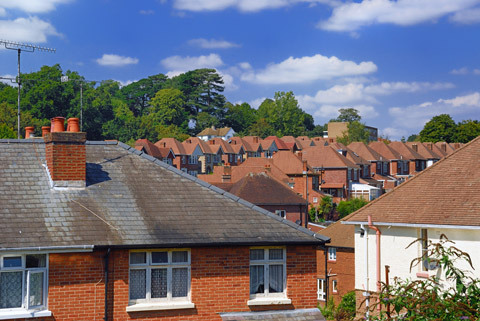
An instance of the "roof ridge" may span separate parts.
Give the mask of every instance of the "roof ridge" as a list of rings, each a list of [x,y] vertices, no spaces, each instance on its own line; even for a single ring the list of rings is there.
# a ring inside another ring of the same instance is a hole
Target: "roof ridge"
[[[127,151],[142,157],[164,168],[182,176],[200,185],[209,189],[234,201],[284,224],[286,224],[318,240],[325,242],[329,242],[330,238],[324,236],[313,232],[307,229],[285,219],[238,197],[224,190],[180,170],[149,155],[137,150],[122,142],[116,141],[109,145],[117,144],[118,146],[123,148]]]
[[[376,199],[370,202],[361,208],[343,218],[346,220],[354,216],[359,213],[363,210],[372,206],[372,204],[376,204],[380,200],[390,196],[388,195],[392,195],[400,188],[406,186],[420,177],[425,173],[429,173],[432,169],[439,166],[438,164],[443,164],[446,160],[450,159],[451,156],[456,154],[460,151],[464,149],[475,141],[480,140],[480,135],[475,138],[450,154],[445,156],[440,160],[429,167],[425,169],[410,179],[401,184],[397,186],[391,191],[382,195]]]

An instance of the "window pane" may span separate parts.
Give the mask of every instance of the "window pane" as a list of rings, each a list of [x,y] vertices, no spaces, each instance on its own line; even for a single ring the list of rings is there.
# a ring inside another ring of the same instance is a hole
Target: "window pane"
[[[262,265],[257,265],[253,266],[250,266],[250,294],[264,293],[264,266]]]
[[[250,260],[264,260],[264,250],[262,249],[251,249],[250,252]]]
[[[269,292],[272,293],[276,293],[283,292],[283,265],[270,265],[269,270]]]
[[[46,255],[44,254],[37,254],[35,255],[26,255],[26,268],[37,268],[46,267]]]
[[[29,286],[30,286],[29,293],[29,305],[30,307],[43,305],[43,299],[44,277],[44,272],[34,273],[29,272],[30,277],[30,281]]]
[[[130,264],[145,264],[146,262],[146,253],[144,252],[131,252],[130,255]]]
[[[146,270],[142,269],[138,270],[137,269],[133,270],[130,270],[130,299],[134,300],[135,299],[145,299],[146,297]]]
[[[22,306],[22,271],[18,272],[7,272],[1,273],[0,280],[0,308],[13,308]]]
[[[172,262],[175,263],[184,262],[188,262],[188,252],[186,251],[176,251],[172,252]]]
[[[283,258],[283,249],[270,249],[269,252],[269,260],[282,260]]]
[[[172,270],[172,297],[186,297],[188,294],[188,269],[186,268],[175,268],[173,269]]]
[[[22,267],[22,263],[21,256],[17,256],[15,257],[4,257],[3,262],[3,266],[4,268],[15,267]]]
[[[168,252],[152,252],[152,263],[158,264],[159,263],[168,263]]]
[[[166,298],[167,296],[167,269],[152,269],[151,272],[151,297],[154,298]]]

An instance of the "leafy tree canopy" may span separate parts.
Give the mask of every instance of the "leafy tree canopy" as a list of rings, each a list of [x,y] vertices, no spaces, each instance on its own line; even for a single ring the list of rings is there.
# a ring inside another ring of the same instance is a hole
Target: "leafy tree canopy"
[[[336,208],[339,214],[339,218],[342,218],[350,214],[359,209],[365,205],[369,203],[368,202],[362,198],[351,198],[351,199],[344,201],[340,201]]]
[[[428,122],[426,123],[424,127],[419,134],[421,142],[435,142],[444,141],[449,143],[454,141],[454,137],[456,129],[456,125],[454,120],[447,114],[440,114],[442,115],[435,116]]]
[[[340,109],[339,110],[340,115],[336,118],[329,121],[332,122],[349,122],[358,121],[358,123],[361,119],[361,117],[358,110],[354,108],[342,108]]]
[[[337,141],[345,145],[349,145],[352,142],[361,142],[368,143],[370,134],[368,130],[366,129],[364,124],[363,124],[358,121],[351,121],[353,122],[349,122],[347,128],[348,128],[346,132],[344,132],[342,136],[337,138]]]

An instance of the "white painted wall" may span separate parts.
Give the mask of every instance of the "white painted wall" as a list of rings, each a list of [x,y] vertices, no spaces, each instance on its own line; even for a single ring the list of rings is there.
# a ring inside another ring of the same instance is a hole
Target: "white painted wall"
[[[423,270],[420,265],[414,266],[410,272],[410,265],[413,259],[421,256],[421,243],[417,242],[408,247],[409,245],[420,237],[420,228],[394,227],[387,227],[383,226],[379,228],[381,232],[381,281],[385,282],[385,265],[390,265],[390,284],[395,276],[404,279],[418,279],[417,273]],[[376,283],[377,279],[376,272],[376,238],[375,231],[367,228],[368,232],[362,237],[360,231],[360,226],[356,226],[355,231],[355,285],[356,289],[363,290],[376,291]],[[448,229],[437,229],[427,229],[428,233],[428,238],[434,242],[438,242],[441,234],[445,234],[449,239],[455,242],[454,246],[468,253],[471,257],[475,270],[473,270],[466,264],[458,264],[459,267],[466,271],[470,271],[474,277],[480,278],[480,231],[470,230]],[[368,259],[368,265],[365,264],[365,238],[367,238],[368,245],[367,249]],[[440,277],[440,270],[430,271],[430,275],[436,275]],[[368,275],[368,288],[365,279],[366,271]]]

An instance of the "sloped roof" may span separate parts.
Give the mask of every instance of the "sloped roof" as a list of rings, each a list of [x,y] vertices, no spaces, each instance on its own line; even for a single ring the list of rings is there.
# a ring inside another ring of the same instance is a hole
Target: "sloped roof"
[[[376,151],[378,153],[384,158],[382,159],[391,160],[399,160],[402,158],[400,154],[385,143],[382,141],[374,141],[369,143],[369,147]]]
[[[303,160],[301,159],[295,154],[289,151],[279,151],[272,156],[273,164],[282,170],[286,174],[303,174]],[[307,166],[307,168],[311,168]]]
[[[189,137],[182,143],[185,148],[187,151],[188,152],[189,145],[196,146],[194,145],[198,145],[204,154],[215,154],[210,147],[209,143],[197,137]]]
[[[426,159],[412,148],[410,147],[406,144],[402,142],[396,141],[389,143],[389,147],[393,149],[399,153],[402,157],[403,159],[410,160],[426,160]]]
[[[162,148],[170,148],[176,156],[179,155],[187,155],[187,153],[181,142],[174,138],[163,138],[155,143],[156,146]]]
[[[446,142],[436,142],[435,145],[441,150],[444,155],[449,155],[455,151],[455,148],[450,144]]]
[[[49,247],[94,245],[105,246],[143,247],[147,246],[166,247],[242,244],[316,244],[320,241],[312,237],[313,233],[200,180],[122,143],[114,142],[86,142],[86,187],[82,189],[51,190],[45,166],[45,144],[39,139],[23,140],[0,140],[0,226],[2,230],[0,243],[3,248]]]
[[[256,174],[250,173],[231,186],[229,192],[256,205],[305,205],[305,200],[284,184],[278,182],[262,172]]]
[[[144,149],[147,154],[159,159],[161,159],[167,157],[171,152],[174,156],[172,149],[171,151],[171,148],[161,148],[157,146],[151,142],[147,139],[138,139],[135,143],[135,149],[140,150]]]
[[[433,144],[431,144],[427,145],[426,143],[416,142],[406,142],[406,145],[413,149],[417,148],[417,150],[418,154],[419,154],[426,159],[435,159],[439,160],[444,156],[441,154],[437,154],[436,152],[436,148],[434,152],[433,146],[437,147]]]
[[[224,140],[220,138],[213,138],[207,142],[212,146],[210,147],[217,145],[221,146],[224,152],[224,153],[231,154],[235,153],[235,152],[231,145],[229,144]]]
[[[197,136],[224,136],[228,134],[228,132],[233,128],[227,127],[216,129],[214,127],[210,127],[203,130],[199,133],[198,132]]]
[[[450,226],[472,226],[480,229],[480,136],[467,144],[467,145],[429,167],[411,179],[400,185],[390,192],[371,202],[347,218],[346,222],[366,222],[370,214],[374,224],[387,224],[410,225],[414,224]]]
[[[274,140],[276,144],[278,149],[281,150],[288,150],[290,149],[285,142],[276,136],[269,136],[264,139],[266,140]]]
[[[339,153],[333,148],[330,146],[312,146],[302,151],[302,156],[303,160],[307,160],[309,166],[316,168],[343,168],[347,167],[352,168],[359,168],[358,166]]]
[[[354,232],[355,228],[354,225],[349,225],[341,224],[342,219],[330,225],[321,231],[321,234],[330,238],[331,240],[329,246],[333,247],[354,248],[355,243],[354,238]]]
[[[348,145],[348,148],[355,152],[364,159],[368,161],[380,161],[382,156],[377,152],[373,149],[364,143],[362,142],[353,142]]]

